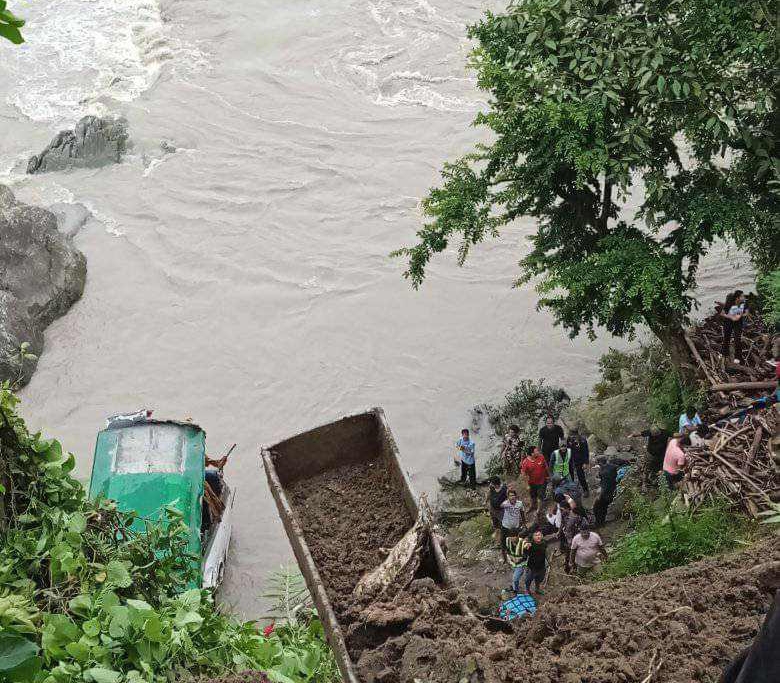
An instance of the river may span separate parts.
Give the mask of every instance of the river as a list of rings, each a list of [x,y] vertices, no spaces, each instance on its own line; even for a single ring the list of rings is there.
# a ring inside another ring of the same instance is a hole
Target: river
[[[576,394],[587,392],[597,376],[595,361],[615,340],[570,340],[536,309],[532,288],[511,288],[532,223],[520,220],[498,240],[475,249],[466,267],[458,268],[451,254],[435,260],[423,289],[415,293],[401,276],[404,264],[387,256],[391,250],[410,242],[421,223],[419,200],[436,181],[441,164],[467,150],[482,134],[468,125],[486,99],[464,67],[469,47],[464,28],[493,3],[458,0],[305,0],[269,1],[141,0],[38,0],[8,5],[28,20],[25,46],[0,45],[0,179],[30,203],[83,202],[94,216],[74,239],[88,259],[88,280],[83,300],[49,328],[38,371],[22,395],[24,416],[78,454],[77,476],[88,478],[95,435],[107,414],[151,406],[160,416],[191,417],[206,429],[211,453],[239,443],[225,472],[237,485],[237,519],[223,600],[247,617],[261,615],[266,574],[292,558],[260,467],[259,446],[371,405],[384,406],[415,488],[431,491],[474,402],[499,399],[518,379],[544,377]],[[129,120],[133,148],[123,163],[107,168],[27,177],[24,160],[85,113],[122,114]],[[705,299],[750,280],[740,258],[711,261],[701,276]],[[162,140],[178,151],[164,153]]]

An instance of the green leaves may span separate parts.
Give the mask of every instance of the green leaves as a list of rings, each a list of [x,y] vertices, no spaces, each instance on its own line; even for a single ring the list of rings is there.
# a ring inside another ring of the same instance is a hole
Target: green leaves
[[[19,681],[30,681],[40,666],[40,660],[38,656],[39,647],[29,640],[16,633],[0,632],[0,680]]]
[[[117,588],[126,588],[132,585],[132,578],[130,573],[128,564],[117,560],[111,560],[106,567],[106,585]]]
[[[405,276],[418,288],[434,255],[457,245],[457,261],[462,264],[475,246],[521,216],[532,219],[531,251],[521,258],[519,284],[535,282],[540,302],[573,337],[583,331],[592,336],[600,326],[619,336],[632,336],[643,323],[665,336],[679,332],[694,304],[697,265],[716,239],[734,239],[750,250],[755,262],[770,271],[780,258],[776,217],[780,212],[780,155],[774,120],[777,45],[769,26],[755,23],[759,0],[734,3],[706,0],[667,3],[654,0],[640,5],[581,1],[526,0],[511,5],[507,15],[488,14],[468,32],[477,45],[470,59],[480,88],[488,92],[489,109],[476,116],[475,125],[486,126],[489,143],[443,168],[440,182],[421,203],[425,218],[414,245],[393,252],[409,261]]]
[[[15,44],[21,44],[24,40],[19,29],[23,27],[25,22],[14,15],[7,9],[7,2],[4,0],[0,0],[0,37],[4,38]]]

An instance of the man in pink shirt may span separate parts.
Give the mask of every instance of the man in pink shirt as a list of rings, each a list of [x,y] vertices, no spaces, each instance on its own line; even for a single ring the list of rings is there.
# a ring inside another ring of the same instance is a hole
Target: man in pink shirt
[[[668,485],[670,489],[674,489],[679,481],[683,478],[684,474],[682,470],[686,463],[686,456],[683,449],[691,444],[690,438],[686,435],[670,439],[667,446],[663,462],[663,471]]]

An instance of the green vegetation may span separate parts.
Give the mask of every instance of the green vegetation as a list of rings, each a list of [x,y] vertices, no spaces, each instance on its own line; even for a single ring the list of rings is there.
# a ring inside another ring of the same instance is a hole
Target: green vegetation
[[[734,514],[725,502],[718,502],[694,512],[673,507],[671,494],[664,488],[662,495],[654,501],[632,490],[628,491],[629,498],[624,511],[632,514],[633,530],[619,540],[599,574],[600,579],[611,579],[658,572],[672,567],[684,565],[716,553],[734,549],[754,531],[745,517]]]
[[[314,617],[290,622],[264,635],[252,623],[240,624],[216,611],[211,592],[192,587],[198,579],[187,552],[187,534],[177,510],[167,509],[160,520],[146,520],[144,533],[133,532],[134,515],[118,511],[112,501],[87,501],[82,485],[70,475],[75,465],[73,455],[63,453],[60,443],[29,432],[16,412],[17,398],[7,387],[0,389],[0,481],[2,485],[0,504],[0,680],[43,683],[162,683],[185,677],[250,669],[267,671],[270,679],[281,683],[336,680],[332,661],[326,654],[321,625]]]
[[[525,444],[537,444],[540,422],[550,413],[556,420],[570,403],[571,399],[563,388],[546,385],[544,378],[538,380],[522,379],[512,391],[506,394],[501,404],[480,404],[473,409],[475,413],[484,413],[497,436],[502,437],[508,432],[510,425],[515,424],[520,428],[522,438]],[[503,474],[504,464],[498,453],[494,454],[485,464],[485,472],[487,476]]]
[[[678,417],[689,405],[700,406],[705,397],[701,389],[693,389],[686,385],[674,366],[669,355],[659,342],[641,345],[637,350],[627,352],[611,349],[598,360],[602,379],[595,386],[593,392],[595,402],[602,401],[630,392],[637,395],[639,405],[645,405],[643,412],[648,421],[661,423],[671,432],[676,431]]]
[[[758,287],[763,299],[763,315],[768,325],[773,325],[780,328],[780,269],[776,269],[758,278]],[[780,232],[780,225],[777,230]]]
[[[489,13],[468,32],[477,43],[471,61],[481,88],[491,94],[489,110],[478,115],[474,124],[490,128],[492,141],[442,169],[443,186],[431,190],[422,207],[430,220],[418,233],[418,244],[394,253],[408,258],[407,277],[419,287],[431,258],[459,239],[458,260],[464,262],[472,246],[498,234],[501,227],[524,215],[537,220],[531,252],[521,260],[520,283],[536,281],[540,302],[573,337],[584,330],[593,338],[597,325],[618,336],[632,337],[638,325],[646,324],[663,344],[679,373],[690,374],[692,366],[682,331],[693,305],[699,261],[716,238],[731,239],[748,249],[763,273],[776,266],[780,257],[777,189],[780,171],[776,141],[776,9],[759,0],[730,3],[719,0],[650,0],[633,4],[611,0],[515,0],[503,15]],[[686,156],[681,153],[677,141],[685,140]],[[630,206],[638,198],[639,210]]]
[[[6,0],[0,0],[0,37],[8,40],[15,44],[22,44],[24,40],[19,29],[24,27],[25,21],[18,18],[7,9],[7,4]]]

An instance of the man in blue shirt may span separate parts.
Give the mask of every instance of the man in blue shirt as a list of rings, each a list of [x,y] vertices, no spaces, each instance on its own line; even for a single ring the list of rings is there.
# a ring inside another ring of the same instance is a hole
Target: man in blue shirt
[[[693,406],[687,408],[685,412],[680,415],[678,423],[678,431],[682,434],[688,434],[693,431],[696,431],[698,427],[702,425],[702,421],[698,413]]]
[[[463,429],[461,433],[462,437],[458,440],[457,445],[460,452],[461,468],[461,482],[472,488],[476,488],[475,443],[470,438],[470,434],[468,429]]]

